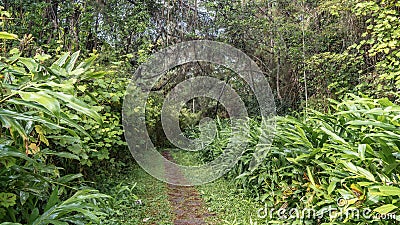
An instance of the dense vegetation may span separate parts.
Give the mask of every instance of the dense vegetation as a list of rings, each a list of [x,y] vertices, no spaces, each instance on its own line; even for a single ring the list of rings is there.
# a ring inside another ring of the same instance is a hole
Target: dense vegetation
[[[358,218],[356,214],[346,213],[346,210],[358,209],[362,211],[367,208],[381,214],[386,214],[398,208],[397,200],[400,190],[397,186],[398,182],[398,169],[397,154],[399,147],[399,134],[397,121],[399,106],[392,103],[386,99],[375,100],[368,98],[353,97],[340,103],[332,102],[332,111],[328,113],[323,113],[316,111],[310,112],[308,116],[300,119],[290,116],[278,117],[277,132],[272,148],[268,148],[265,162],[256,168],[250,169],[249,165],[255,152],[265,150],[255,145],[248,148],[233,171],[228,176],[240,189],[262,202],[269,208],[289,208],[285,215],[290,218],[289,209],[293,208],[306,209],[314,208],[316,212],[328,215],[329,209],[338,209],[337,200],[342,198],[347,200],[343,210],[330,217],[323,218],[320,222],[345,221],[350,224],[365,223],[374,219],[368,218]],[[229,137],[226,122],[221,121],[217,140],[211,144],[200,158],[206,161],[211,160],[218,155]],[[259,124],[255,121],[247,141],[251,143],[258,143]],[[315,218],[309,218],[307,224],[312,222]],[[299,224],[303,223],[298,219]]]
[[[275,138],[262,163],[256,169],[249,166],[253,155],[265,150],[256,145],[263,133],[259,123],[257,103],[248,85],[230,70],[204,62],[183,65],[168,72],[152,93],[147,105],[146,114],[148,131],[156,145],[161,149],[171,146],[162,131],[160,112],[164,98],[174,86],[190,77],[210,75],[224,81],[235,88],[249,110],[251,132],[248,138],[239,141],[250,143],[233,170],[222,179],[235,189],[236,196],[245,196],[271,209],[312,208],[321,213],[332,208],[371,210],[372,218],[360,217],[339,210],[333,217],[326,216],[317,220],[295,218],[285,221],[275,216],[269,222],[284,224],[396,224],[400,219],[398,215],[390,220],[382,220],[378,215],[399,214],[400,119],[399,93],[400,83],[400,3],[396,0],[374,0],[233,1],[223,0],[212,1],[100,0],[28,0],[0,0],[1,27],[0,70],[1,89],[0,104],[0,224],[141,224],[150,207],[141,204],[140,198],[144,198],[154,191],[164,191],[160,182],[151,189],[149,184],[154,181],[144,176],[132,159],[124,139],[121,118],[122,102],[129,79],[135,71],[153,52],[176,43],[191,40],[213,40],[227,43],[241,50],[256,62],[268,79],[274,95],[278,114]],[[214,118],[218,126],[216,139],[194,158],[203,162],[210,162],[222,153],[230,134],[228,117],[222,106],[209,98],[195,98],[181,112],[181,124],[188,136],[195,137],[199,134],[198,123],[204,117]],[[126,170],[133,170],[133,181],[122,178]],[[159,214],[157,218],[169,220],[170,215]],[[167,204],[165,197],[159,199],[158,206]]]

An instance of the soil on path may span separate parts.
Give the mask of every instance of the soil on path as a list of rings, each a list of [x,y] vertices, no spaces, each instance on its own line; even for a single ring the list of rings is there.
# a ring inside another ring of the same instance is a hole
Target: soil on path
[[[174,221],[173,221],[175,225],[198,225],[207,224],[205,218],[215,215],[209,213],[206,208],[198,192],[194,187],[178,186],[167,184],[167,191],[169,199],[174,215]],[[165,168],[166,178],[171,181],[182,180],[186,180],[179,168],[168,164]],[[161,154],[170,161],[173,161],[173,158],[169,152],[167,150]]]

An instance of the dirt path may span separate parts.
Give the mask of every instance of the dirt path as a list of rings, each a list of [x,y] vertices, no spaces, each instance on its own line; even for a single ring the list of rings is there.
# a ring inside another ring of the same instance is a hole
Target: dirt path
[[[168,184],[167,189],[168,194],[170,203],[175,217],[173,221],[175,225],[195,225],[206,224],[205,219],[206,217],[215,216],[209,213],[208,212],[197,190],[193,187],[185,187]],[[167,164],[165,170],[167,179],[171,181],[181,180],[185,179],[183,175],[180,170],[176,167]],[[162,153],[167,160],[173,161],[171,154],[166,151]]]

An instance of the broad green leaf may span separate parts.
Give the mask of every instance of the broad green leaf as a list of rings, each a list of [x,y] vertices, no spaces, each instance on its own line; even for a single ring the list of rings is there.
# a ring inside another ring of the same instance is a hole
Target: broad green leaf
[[[89,190],[81,190],[76,192],[73,196],[59,204],[54,205],[54,206],[47,210],[34,221],[33,220],[32,225],[50,224],[63,224],[56,222],[60,218],[66,215],[75,214],[80,214],[84,217],[88,218],[97,224],[99,221],[98,215],[105,215],[104,213],[100,212],[98,208],[94,205],[86,200],[91,200],[99,198],[110,198],[110,196],[102,194],[97,193],[97,191]]]
[[[399,208],[398,207],[392,204],[387,204],[385,205],[384,205],[374,209],[373,211],[374,211],[381,214],[387,214],[395,209]]]
[[[4,145],[0,145],[0,158],[11,157],[23,159],[30,162],[33,162],[33,160],[26,155],[27,154],[21,152],[14,148],[10,146]]]
[[[328,187],[327,190],[329,196],[334,190],[336,186],[336,183],[338,182],[331,182]]]
[[[14,40],[18,39],[18,36],[17,35],[6,32],[0,32],[0,39],[3,39]]]
[[[91,110],[91,107],[85,103],[71,95],[66,94],[61,92],[49,92],[49,94],[67,103],[67,106],[73,109],[90,117],[97,121],[98,123],[102,123],[102,120],[99,114],[93,110]]]
[[[373,182],[357,182],[358,185],[362,187],[366,187],[370,186],[374,184]]]
[[[366,144],[359,144],[358,147],[358,153],[361,160],[364,161],[365,159]]]
[[[323,131],[328,135],[335,141],[343,144],[348,145],[348,144],[344,139],[340,137],[336,134],[329,130],[324,127],[321,127],[319,128]]]
[[[37,217],[38,219],[39,214],[39,210],[36,206],[32,211],[30,215],[29,216],[28,220],[28,224],[31,224]]]
[[[79,178],[83,177],[83,175],[79,173],[80,174],[69,174],[59,178],[56,180],[60,183],[66,183]]]
[[[54,116],[54,114],[50,111],[41,105],[38,104],[34,102],[25,101],[23,100],[11,99],[6,102],[14,104],[19,105],[20,105],[28,107],[32,109],[37,109],[37,110],[46,114],[50,116]]]
[[[53,81],[45,82],[47,83],[32,84],[32,86],[40,88],[39,87],[47,86],[45,87],[55,87],[60,88],[64,90],[70,90],[74,88],[73,83],[76,83],[74,82],[69,82],[69,80],[67,81],[62,82],[64,83],[56,83]]]
[[[86,72],[83,68],[78,68],[80,69],[76,69],[71,72],[70,73],[71,76],[75,76],[76,77],[81,75]]]
[[[361,167],[357,167],[357,169],[359,173],[360,174],[362,175],[369,180],[374,182],[376,181],[375,178],[372,173]]]
[[[11,55],[16,55],[20,53],[20,50],[18,48],[14,48],[10,50],[9,53]]]
[[[31,101],[39,103],[51,112],[56,116],[59,117],[60,115],[60,105],[57,99],[53,97],[52,97],[44,92],[41,91],[37,92],[25,92],[19,91],[21,92],[18,92],[22,99],[26,101]]]
[[[302,139],[302,141],[307,147],[312,148],[313,148],[313,145],[312,144],[308,139],[305,132],[304,131],[300,126],[296,125],[295,124],[296,129],[298,132],[298,133]]]
[[[70,58],[70,59],[67,64],[65,68],[68,74],[69,73],[70,73],[74,67],[77,60],[79,56],[80,52],[81,51],[76,51],[78,52],[73,53]]]
[[[341,162],[350,172],[357,173],[357,168],[353,163],[344,161],[341,161]]]
[[[19,223],[8,222],[4,222],[0,224],[1,225],[23,225]]]
[[[3,127],[9,128],[12,131],[17,131],[22,138],[26,140],[28,139],[28,135],[26,133],[24,129],[18,121],[11,117],[4,115],[2,116],[0,116],[0,120],[2,123]]]
[[[51,56],[46,54],[38,54],[33,58],[36,60],[41,61],[45,61],[51,58]]]
[[[56,65],[57,66],[62,68],[66,62],[68,58],[70,55],[70,54],[68,51],[67,53],[63,53],[65,54],[61,56],[58,60],[54,62],[52,66]]]
[[[89,69],[93,64],[94,62],[97,58],[96,54],[95,56],[93,56],[87,59],[83,62],[82,62],[78,65],[76,69],[81,69],[81,68],[85,70],[85,71]]]
[[[307,168],[307,172],[308,178],[309,178],[311,183],[315,186],[315,182],[314,178],[312,174],[309,166],[307,166],[306,170]]]
[[[102,76],[112,73],[110,72],[102,71],[94,72],[88,71],[81,76],[79,76],[79,78],[80,80],[84,80],[97,78],[104,77]]]
[[[378,103],[384,107],[393,106],[394,104],[387,98],[381,98],[383,99],[379,99],[378,102]]]
[[[377,121],[368,121],[358,120],[348,121],[347,125],[360,126],[367,126],[380,127],[384,129],[391,130],[396,130],[398,129],[394,126],[390,124],[384,123]]]
[[[58,191],[58,187],[55,187],[50,196],[44,209],[44,211],[46,211],[50,209],[52,207],[56,205],[59,202],[58,193],[59,195]]]
[[[54,64],[49,68],[49,72],[50,71],[59,78],[64,77],[68,77],[68,75],[65,69],[55,64]]]
[[[11,117],[16,120],[33,121],[41,123],[47,126],[52,129],[64,129],[64,128],[45,118],[36,116],[25,115],[25,114],[12,111],[3,109],[0,108],[0,116],[6,116]]]
[[[387,196],[400,196],[400,188],[392,186],[381,186],[380,188],[379,186],[379,191],[383,194]]]
[[[76,155],[71,153],[65,152],[46,152],[47,155],[54,155],[64,158],[79,160],[80,159],[79,156]]]
[[[24,58],[20,57],[19,60],[19,61],[27,67],[30,72],[34,74],[38,71],[39,65],[34,59],[30,58]]]
[[[92,140],[92,138],[89,133],[86,132],[83,127],[78,124],[68,117],[69,116],[64,113],[61,113],[61,116],[60,123],[65,124],[71,127],[75,128],[80,132],[85,135],[91,138]]]
[[[400,162],[394,162],[396,163],[392,163],[384,167],[384,172],[387,174],[389,174],[400,165]]]

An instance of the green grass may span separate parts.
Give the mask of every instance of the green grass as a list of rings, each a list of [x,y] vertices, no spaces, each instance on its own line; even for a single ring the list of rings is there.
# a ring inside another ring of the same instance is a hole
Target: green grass
[[[257,211],[263,206],[255,201],[247,197],[242,193],[238,193],[237,189],[230,183],[225,178],[221,178],[211,183],[199,186],[197,188],[201,194],[202,199],[204,200],[208,209],[210,213],[216,213],[216,217],[210,217],[207,222],[214,224],[241,224],[246,225],[257,222],[257,224],[263,224],[261,219],[257,217]]]
[[[230,182],[223,178],[221,178],[213,182],[196,187],[205,203],[207,208],[210,213],[216,214],[216,216],[207,218],[207,224],[241,224],[245,225],[254,224],[265,224],[265,219],[258,218],[257,213],[259,209],[263,207],[261,204],[239,192],[237,188]],[[175,151],[171,151],[176,162],[182,165],[202,165],[199,162],[199,158],[196,152]]]
[[[172,225],[172,216],[167,194],[166,191],[166,184],[152,177],[136,164],[132,164],[122,171],[118,170],[109,172],[101,176],[101,178],[97,178],[98,188],[104,193],[110,195],[114,198],[111,209],[112,215],[105,222],[105,224],[149,224]]]
[[[172,225],[172,215],[166,189],[166,184],[154,178],[148,174],[136,164],[132,164],[122,170],[115,169],[105,174],[98,175],[96,179],[97,187],[101,191],[114,197],[112,210],[112,214],[105,222],[105,224],[149,224]],[[196,187],[204,201],[206,209],[211,213],[216,215],[212,217],[207,217],[206,222],[213,225],[240,224],[247,225],[252,223],[255,224],[266,224],[263,220],[258,218],[257,212],[262,206],[261,204],[244,195],[230,182],[223,177],[213,182]],[[195,152],[177,151],[171,151],[173,156],[177,163],[187,165],[201,165]],[[141,199],[142,205],[136,202]]]

